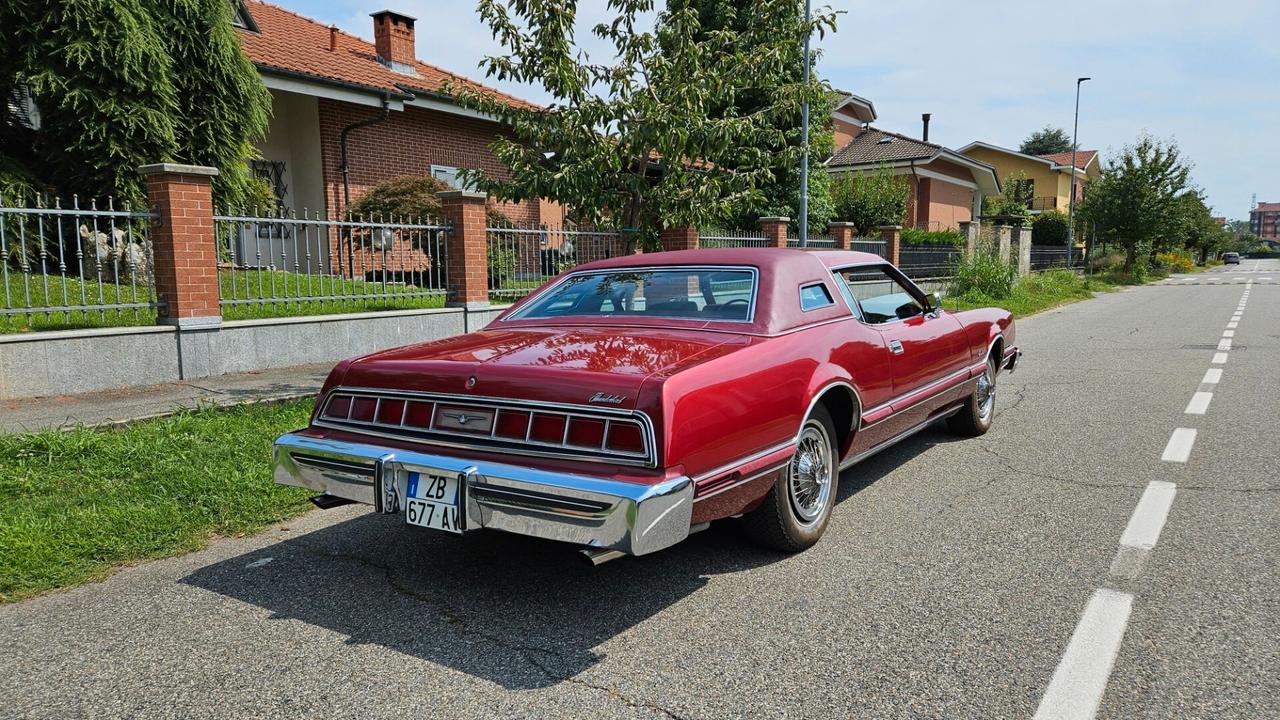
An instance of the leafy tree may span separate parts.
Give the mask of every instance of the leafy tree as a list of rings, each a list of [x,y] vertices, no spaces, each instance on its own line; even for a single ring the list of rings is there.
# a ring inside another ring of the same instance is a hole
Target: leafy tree
[[[810,171],[808,179],[808,227],[815,232],[824,228],[834,217],[830,177],[819,164],[834,152],[834,133],[830,120],[834,97],[828,94],[810,108]],[[713,100],[712,117],[720,118],[752,113],[769,106],[774,85],[799,82],[802,78],[803,46],[798,43],[783,49],[785,56],[777,68],[776,77],[757,79],[752,85],[737,88],[718,102]],[[774,179],[761,188],[763,199],[759,206],[747,208],[730,219],[730,226],[755,229],[760,216],[785,216],[798,220],[800,173],[799,163],[777,162],[773,166]],[[733,0],[674,0],[667,5],[684,4],[697,10],[699,27],[695,41],[702,42],[723,31],[746,32],[753,20],[754,5]],[[801,114],[797,112],[789,117],[779,117],[775,125],[782,136],[782,144],[772,149],[776,152],[786,147],[799,147],[802,140]],[[782,10],[789,13],[788,24],[801,20],[802,4],[793,1]],[[816,67],[818,53],[813,50],[811,59]]]
[[[1247,234],[1252,234],[1252,227],[1250,221],[1246,219],[1230,220],[1226,229],[1229,233],[1236,236],[1241,236]]]
[[[1043,129],[1032,132],[1021,144],[1019,151],[1025,154],[1038,155],[1065,152],[1072,150],[1072,142],[1070,137],[1064,129],[1046,125]]]
[[[1144,134],[1134,144],[1125,146],[1121,155],[1106,168],[1098,179],[1092,181],[1084,200],[1078,207],[1082,217],[1094,223],[1100,239],[1120,246],[1126,251],[1124,271],[1141,275],[1146,269],[1146,258],[1161,239],[1178,235],[1183,218],[1181,198],[1191,187],[1190,175],[1191,165],[1181,154],[1175,142],[1163,141]],[[1140,256],[1145,259],[1141,265],[1136,261]]]
[[[888,167],[883,167],[873,173],[844,173],[836,177],[833,183],[832,195],[835,208],[835,216],[838,220],[854,223],[860,234],[869,235],[879,226],[903,224],[910,200],[910,187],[904,176],[894,175]]]
[[[1068,240],[1068,231],[1069,223],[1067,215],[1057,210],[1042,212],[1032,223],[1032,243],[1040,245],[1066,245]]]
[[[11,122],[0,123],[4,155],[31,170],[60,193],[96,197],[110,194],[135,204],[143,200],[142,181],[135,170],[138,165],[163,161],[212,164],[224,173],[214,182],[218,200],[226,204],[238,204],[246,185],[244,160],[252,151],[251,143],[264,131],[271,100],[249,61],[243,56],[229,21],[230,5],[223,0],[84,0],[80,2],[42,3],[31,0],[11,0],[0,4],[0,26],[7,30],[0,56],[0,92],[22,85],[31,90],[42,120],[39,130],[24,129]]]
[[[574,40],[577,0],[480,0],[479,12],[507,53],[483,61],[487,76],[542,86],[555,100],[545,109],[515,107],[481,90],[446,86],[462,105],[497,116],[508,124],[511,133],[490,145],[496,156],[511,170],[508,178],[487,177],[478,172],[465,173],[469,183],[503,200],[555,199],[574,209],[585,222],[629,226],[646,245],[654,246],[662,226],[713,226],[761,204],[779,166],[797,164],[801,148],[787,143],[783,127],[806,99],[817,106],[828,93],[821,83],[779,82],[806,33],[834,29],[834,12],[821,11],[808,24],[796,14],[793,0],[760,0],[739,26],[703,34],[696,7],[676,2],[657,13],[652,31],[640,31],[641,16],[654,9],[653,0],[609,0],[613,20],[596,25],[590,32],[611,46],[607,62],[595,62]],[[748,112],[738,109],[737,95],[745,88],[768,90],[763,104]]]
[[[1229,242],[1230,236],[1212,216],[1212,212],[1205,202],[1202,194],[1198,191],[1189,191],[1179,197],[1179,215],[1180,225],[1177,240],[1184,247],[1196,253],[1201,263],[1206,262],[1210,254],[1221,250]]]
[[[405,176],[385,181],[373,187],[352,204],[351,211],[354,215],[366,218],[416,222],[440,218],[441,208],[437,193],[455,189],[441,179],[429,176]],[[486,207],[487,222],[491,225],[507,225],[512,221],[490,202]]]
[[[1003,193],[984,197],[983,215],[1012,219],[1017,224],[1025,224],[1030,218],[1030,210],[1034,197],[1034,187],[1024,171],[1017,171],[1006,176],[1002,183]]]

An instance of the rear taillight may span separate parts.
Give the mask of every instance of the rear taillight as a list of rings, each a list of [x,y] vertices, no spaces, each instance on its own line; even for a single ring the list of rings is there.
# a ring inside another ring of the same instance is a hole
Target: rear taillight
[[[406,404],[405,400],[383,399],[378,407],[376,421],[381,424],[394,425],[400,425],[403,418]]]
[[[531,440],[544,443],[555,444],[561,444],[564,438],[564,433],[566,418],[562,415],[555,415],[536,413],[533,417],[529,436]]]
[[[503,438],[523,440],[529,431],[530,413],[503,409],[499,411],[494,432],[495,436]]]
[[[339,395],[331,398],[328,403],[325,409],[324,416],[329,418],[342,419],[346,419],[350,413],[352,398],[346,395]]]
[[[351,409],[350,419],[363,422],[373,422],[375,411],[377,404],[377,400],[372,397],[358,397],[353,401]]]
[[[610,425],[605,446],[607,450],[630,453],[641,453],[645,451],[643,439],[643,432],[637,423],[614,421]]]
[[[417,428],[428,429],[430,426],[432,418],[433,404],[428,402],[424,402],[410,401],[405,416],[405,425]]]
[[[588,448],[601,448],[604,438],[605,424],[602,420],[578,418],[572,418],[569,423],[567,438],[568,445]]]

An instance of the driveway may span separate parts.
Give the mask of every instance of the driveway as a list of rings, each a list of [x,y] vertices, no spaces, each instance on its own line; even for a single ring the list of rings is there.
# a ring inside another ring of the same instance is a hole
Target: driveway
[[[203,552],[130,568],[101,583],[0,608],[0,717],[467,718],[1009,718],[1097,716],[1103,718],[1259,718],[1280,716],[1280,403],[1275,395],[1280,357],[1280,261],[1246,261],[1240,265],[1107,295],[1020,322],[1019,343],[1027,353],[1017,372],[1001,377],[995,428],[984,438],[963,440],[934,428],[843,473],[837,510],[823,542],[803,555],[783,556],[750,546],[730,523],[720,523],[668,551],[589,568],[568,547],[492,533],[457,538],[417,530],[353,507],[310,514],[255,537],[220,540]]]

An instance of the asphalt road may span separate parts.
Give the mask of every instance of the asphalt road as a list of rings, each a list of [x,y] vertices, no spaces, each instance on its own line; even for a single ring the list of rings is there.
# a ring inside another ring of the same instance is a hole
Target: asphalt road
[[[823,542],[803,555],[783,556],[756,550],[724,523],[659,554],[587,568],[565,547],[497,534],[446,537],[410,529],[354,508],[315,512],[253,538],[222,540],[203,552],[130,568],[101,583],[0,608],[0,717],[471,718],[1017,718],[1082,717],[1119,718],[1280,718],[1280,401],[1280,261],[1247,261],[1242,265],[1103,296],[1020,322],[1024,364],[1000,381],[996,427],[983,439],[955,439],[940,429],[926,432],[843,474],[837,512]]]

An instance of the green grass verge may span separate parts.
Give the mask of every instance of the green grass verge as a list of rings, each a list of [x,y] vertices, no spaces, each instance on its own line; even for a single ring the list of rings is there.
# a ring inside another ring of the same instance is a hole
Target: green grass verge
[[[944,298],[943,306],[948,309],[961,310],[988,307],[1000,307],[1008,310],[1016,317],[1023,317],[1055,307],[1093,297],[1095,293],[1112,291],[1122,286],[1137,285],[1161,279],[1165,276],[1154,274],[1140,280],[1117,272],[1104,273],[1085,277],[1064,269],[1056,269],[1030,275],[1017,280],[1010,295],[1004,298],[993,298],[979,292]]]
[[[270,470],[270,446],[276,436],[307,424],[312,400],[221,408],[205,408],[109,430],[80,429],[0,436],[0,601],[10,602],[45,591],[105,577],[117,567],[140,560],[170,556],[202,547],[214,536],[246,533],[307,510],[310,491],[274,485]]]
[[[414,295],[414,288],[335,276],[319,276],[277,271],[223,269],[218,273],[223,298],[250,299],[281,297],[359,296],[385,293],[403,293],[391,297],[236,304],[224,306],[224,320],[236,320],[443,307],[445,300],[443,290],[427,296]],[[154,290],[148,286],[132,286],[126,277],[119,284],[53,276],[32,275],[28,279],[20,273],[10,271],[6,282],[0,284],[7,292],[0,307],[66,306],[121,303],[146,303],[154,301]],[[9,315],[0,315],[0,335],[45,330],[155,325],[156,313],[152,308],[118,310],[78,310]]]

